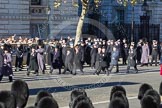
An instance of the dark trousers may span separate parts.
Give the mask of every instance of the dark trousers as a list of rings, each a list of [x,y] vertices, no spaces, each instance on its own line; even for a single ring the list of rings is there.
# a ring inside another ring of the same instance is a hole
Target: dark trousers
[[[102,72],[100,71],[104,71],[106,75],[107,70],[108,72],[108,67],[104,67],[100,66],[96,69],[96,73],[99,74]]]
[[[9,76],[8,77],[10,82],[12,82],[13,78],[11,75]],[[3,76],[4,75],[0,75],[0,82],[2,80]]]
[[[72,75],[72,73],[73,67],[71,63],[65,63],[64,72],[63,72],[65,75],[66,71],[68,71],[69,70]]]
[[[15,66],[17,68],[22,68],[23,58],[24,57],[16,57],[16,61]]]
[[[123,60],[123,65],[126,65],[127,63],[126,64],[127,58],[123,56],[122,58]]]
[[[120,72],[119,71],[119,67],[118,64],[116,65],[110,65],[109,71],[111,72],[114,66],[116,66],[116,73]]]
[[[83,70],[82,66],[80,65],[76,65],[74,62],[73,69],[73,74],[76,74],[76,70],[79,69],[80,71],[80,72],[84,73]]]
[[[153,62],[154,60],[155,62],[155,66],[157,66],[157,55],[152,55],[151,64],[152,66]]]
[[[59,63],[52,63],[50,70],[50,73],[52,73],[54,69],[58,69],[59,70],[59,74],[61,74],[61,64]]]
[[[137,66],[135,64],[134,68],[136,72],[138,71]],[[127,66],[127,73],[129,73],[130,67],[131,66]]]

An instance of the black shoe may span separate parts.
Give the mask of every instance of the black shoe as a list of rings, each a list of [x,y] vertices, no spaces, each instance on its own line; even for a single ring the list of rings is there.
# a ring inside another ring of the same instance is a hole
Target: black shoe
[[[76,73],[73,73],[73,75],[76,75]]]
[[[61,74],[65,74],[66,72],[65,71]]]
[[[117,73],[119,73],[119,71],[114,72]]]
[[[136,73],[138,73],[138,70],[136,70]]]
[[[13,80],[12,76],[9,76],[9,82],[12,82]]]
[[[28,71],[26,75],[29,76],[29,72]]]
[[[99,77],[99,72],[97,72],[96,73]]]

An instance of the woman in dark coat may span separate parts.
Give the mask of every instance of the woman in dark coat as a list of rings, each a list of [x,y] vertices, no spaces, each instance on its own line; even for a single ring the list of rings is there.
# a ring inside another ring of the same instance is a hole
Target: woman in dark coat
[[[61,74],[61,66],[62,68],[61,63],[61,55],[60,50],[58,46],[55,47],[53,52],[51,52],[52,56],[51,63],[52,61],[50,73],[52,74],[53,70],[55,69],[59,69],[59,74]]]
[[[13,78],[13,76],[12,78],[13,74],[11,62],[12,62],[11,53],[8,53],[10,52],[6,49],[4,49],[4,53],[3,58],[4,59],[3,62],[2,70],[0,74],[0,82],[2,80],[3,76],[8,76],[9,77],[9,81],[12,82]]]
[[[128,74],[131,66],[134,67],[134,68],[137,74],[137,72],[138,72],[136,64],[136,52],[134,48],[133,49],[133,45],[131,45],[129,51],[128,62],[127,71]]]
[[[27,74],[28,77],[30,73],[30,71],[33,71],[34,70],[37,76],[38,74],[38,68],[37,57],[37,53],[35,52],[35,48],[33,46],[31,50],[30,57],[29,68]]]

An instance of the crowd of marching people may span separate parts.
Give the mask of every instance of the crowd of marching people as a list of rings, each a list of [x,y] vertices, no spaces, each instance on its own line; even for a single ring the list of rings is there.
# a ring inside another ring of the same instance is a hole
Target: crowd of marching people
[[[150,44],[146,40],[141,40],[137,43],[132,42],[128,43],[126,39],[120,40],[106,40],[95,38],[94,39],[88,38],[84,40],[79,41],[77,45],[74,46],[74,39],[70,37],[64,39],[56,40],[52,40],[44,41],[37,38],[33,38],[29,39],[20,37],[16,39],[13,35],[12,37],[8,38],[4,38],[0,39],[1,48],[0,49],[0,82],[3,76],[9,76],[9,80],[12,81],[13,70],[12,67],[12,56],[16,54],[15,67],[15,71],[21,71],[23,67],[23,61],[26,56],[27,76],[29,76],[32,70],[37,76],[40,73],[45,74],[46,64],[50,65],[50,72],[48,73],[53,73],[55,69],[59,69],[59,74],[65,74],[68,70],[72,74],[76,76],[78,68],[83,75],[84,73],[84,64],[89,65],[91,69],[95,69],[93,74],[99,75],[102,71],[103,72],[108,75],[109,75],[114,67],[116,68],[116,73],[120,72],[119,71],[119,63],[120,61],[123,65],[127,65],[127,73],[129,73],[130,67],[134,67],[135,72],[138,73],[137,65],[144,66],[148,66],[148,64],[158,66],[158,57],[160,60],[160,56],[162,52],[162,45],[155,40]],[[122,62],[120,59],[118,58],[122,58]],[[63,68],[63,71],[60,70]],[[151,55],[151,60],[150,58]]]
[[[35,100],[35,102],[33,102],[33,105],[30,103],[32,106],[27,106],[27,103],[29,99],[29,89],[28,85],[25,81],[21,80],[15,80],[11,85],[11,90],[5,91],[7,90],[1,90],[0,93],[0,108],[45,108],[59,108],[59,104],[51,93],[47,91],[42,90],[37,93]],[[161,108],[161,100],[160,95],[162,95],[162,83],[161,81],[159,88],[159,93],[149,84],[145,83],[140,85],[138,93],[138,98],[140,102],[140,108]],[[108,108],[131,108],[129,104],[129,101],[127,97],[127,93],[125,88],[123,86],[119,85],[116,85],[112,87],[110,92],[110,96],[108,96],[110,101],[108,105]],[[77,89],[72,90],[69,100],[70,100],[69,104],[69,108],[94,108],[94,106],[90,98],[87,94],[85,90],[81,88],[79,89],[75,88]]]

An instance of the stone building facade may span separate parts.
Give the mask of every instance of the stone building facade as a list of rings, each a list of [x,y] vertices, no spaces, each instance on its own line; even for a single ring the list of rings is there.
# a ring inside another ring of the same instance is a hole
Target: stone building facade
[[[34,37],[37,36],[41,38],[60,38],[63,36],[75,36],[77,23],[78,21],[78,16],[80,12],[81,8],[80,7],[79,0],[62,0],[64,1],[59,8],[54,8],[54,2],[57,0],[0,0],[0,36],[9,36],[15,34],[19,35],[24,36]],[[127,24],[131,24],[132,13],[132,9],[131,5],[124,7],[116,2],[116,0],[102,0],[101,5],[99,8],[99,16],[98,21],[107,26],[113,23],[119,22]],[[148,12],[150,16],[150,24],[160,24],[160,31],[159,36],[161,41],[162,39],[162,12],[161,14],[162,8],[162,0],[147,0],[147,2],[149,6],[149,10]],[[140,24],[140,18],[143,14],[142,10],[141,12],[141,7],[142,3],[137,3],[134,8],[135,12],[134,17],[134,23],[136,24]],[[79,8],[72,6],[72,1],[74,1],[79,4]],[[47,7],[50,7],[50,14],[47,14]],[[85,27],[84,25],[83,32],[84,30],[88,30],[86,25]],[[90,11],[89,14],[93,14]],[[88,21],[89,20],[84,21],[87,23]],[[101,35],[99,34],[101,33],[97,34],[95,35]],[[100,26],[99,24],[98,29]],[[110,34],[105,34],[108,35]]]

